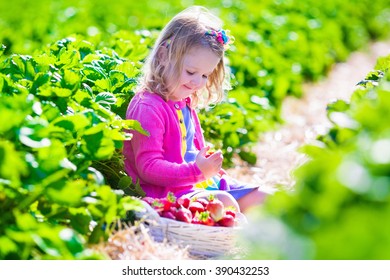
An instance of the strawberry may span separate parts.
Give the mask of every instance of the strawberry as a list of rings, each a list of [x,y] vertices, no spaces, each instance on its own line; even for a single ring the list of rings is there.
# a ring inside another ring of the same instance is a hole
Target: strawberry
[[[170,208],[172,203],[167,199],[165,198],[161,198],[160,201],[162,205],[162,207],[164,211],[168,211]]]
[[[200,213],[204,211],[205,209],[203,205],[199,202],[195,201],[191,201],[193,202],[190,202],[188,209],[193,213],[197,213],[196,212]]]
[[[157,211],[162,211],[164,206],[164,205],[161,201],[161,200],[157,198],[151,203],[151,207]]]
[[[220,226],[227,227],[233,227],[235,224],[235,220],[233,216],[229,215],[225,215],[218,221],[218,225]]]
[[[207,158],[211,156],[213,153],[214,155],[214,151],[208,151],[205,156]]]
[[[195,201],[201,203],[203,206],[205,208],[209,202],[208,201],[207,199],[203,198],[196,198]]]
[[[197,217],[199,220],[201,224],[209,226],[214,226],[215,224],[214,220],[211,217],[209,212],[205,211],[206,212],[203,212],[197,215]]]
[[[191,223],[194,224],[202,224],[201,219],[200,221],[199,216],[194,216],[192,219]]]
[[[162,217],[170,219],[176,220],[176,217],[174,213],[170,211],[164,211],[161,213],[161,217]]]
[[[177,199],[177,203],[185,208],[188,208],[190,203],[190,199],[187,197],[180,197]]]
[[[169,192],[166,197],[167,198],[161,198],[160,201],[163,205],[163,210],[165,211],[169,211],[172,205],[174,205],[176,202],[176,198],[172,192]]]
[[[225,211],[225,215],[231,215],[234,219],[236,216],[236,211],[235,211],[231,209],[226,209]]]
[[[141,199],[150,205],[152,205],[152,203],[153,203],[155,199],[151,197],[144,197]]]
[[[209,202],[207,206],[206,205],[206,210],[209,211],[211,218],[216,222],[217,222],[223,217],[224,213],[224,206],[222,202],[214,197],[213,195],[210,195]]]
[[[180,221],[186,222],[187,223],[191,223],[192,219],[192,214],[190,210],[186,208],[182,207],[176,212],[176,219]]]

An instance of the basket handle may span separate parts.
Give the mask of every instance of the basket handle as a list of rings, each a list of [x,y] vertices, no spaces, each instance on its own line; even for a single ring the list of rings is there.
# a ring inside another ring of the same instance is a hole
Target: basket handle
[[[153,220],[157,222],[160,222],[160,217],[158,213],[146,202],[142,200],[140,200],[144,207],[144,209],[143,211],[139,213],[138,217],[144,219],[149,219]]]

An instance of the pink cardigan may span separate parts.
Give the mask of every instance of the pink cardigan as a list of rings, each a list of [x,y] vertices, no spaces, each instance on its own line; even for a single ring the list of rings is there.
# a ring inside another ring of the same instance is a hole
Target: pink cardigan
[[[144,129],[150,133],[150,136],[145,136],[132,130],[133,138],[129,141],[125,141],[123,151],[125,158],[125,170],[135,183],[139,179],[141,185],[147,196],[154,197],[165,197],[168,192],[173,192],[176,196],[181,195],[191,191],[194,184],[206,180],[195,162],[185,163],[181,154],[181,134],[177,114],[175,111],[185,106],[185,102],[190,102],[189,98],[182,102],[164,101],[159,95],[152,93],[146,92],[142,94],[136,94],[129,104],[126,115],[126,119],[131,119],[139,121]],[[196,111],[191,109],[191,113],[195,124],[195,146],[199,149],[204,146],[204,140]]]

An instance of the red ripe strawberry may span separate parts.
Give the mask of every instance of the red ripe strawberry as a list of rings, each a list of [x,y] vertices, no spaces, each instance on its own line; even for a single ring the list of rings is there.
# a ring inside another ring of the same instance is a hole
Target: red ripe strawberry
[[[174,205],[176,202],[176,198],[172,192],[169,192],[166,198],[161,198],[160,201],[163,205],[163,210],[165,211],[169,211],[172,205]]]
[[[161,201],[161,200],[157,198],[155,199],[154,200],[151,205],[151,207],[157,211],[162,211],[164,206],[164,205]]]
[[[190,204],[188,208],[192,213],[196,213],[196,212],[200,213],[204,211],[205,209],[203,205],[199,202],[195,201],[191,201],[193,202],[190,202]]]
[[[202,224],[205,225],[209,226],[213,226],[215,225],[215,221],[209,216],[208,218],[202,221]]]
[[[180,197],[177,199],[177,203],[185,208],[188,208],[190,203],[190,199],[187,197]]]
[[[201,213],[197,215],[197,217],[199,220],[201,224],[209,226],[214,226],[215,224],[214,220],[211,217],[209,212],[205,211],[206,212],[201,212]]]
[[[231,215],[234,219],[236,216],[236,211],[235,211],[231,209],[226,209],[225,211],[225,215]]]
[[[207,206],[206,205],[206,210],[209,211],[210,215],[213,220],[217,222],[223,217],[224,213],[224,207],[223,203],[219,200],[215,198],[211,195],[209,199],[209,202]]]
[[[186,222],[187,223],[191,223],[192,219],[192,214],[190,210],[186,208],[182,207],[176,212],[176,219],[180,221]]]
[[[198,216],[194,216],[192,219],[191,223],[194,224],[202,224],[202,222],[200,221]]]
[[[165,198],[161,198],[160,201],[161,202],[163,206],[162,206],[164,211],[169,211],[170,208],[172,203],[167,199]]]
[[[205,156],[207,158],[211,156],[213,153],[214,155],[214,151],[208,151]]]
[[[175,214],[170,211],[164,211],[161,213],[161,217],[162,217],[170,219],[176,220],[176,218]]]
[[[225,215],[218,221],[218,225],[225,227],[234,227],[235,223],[235,220],[233,216],[229,215]]]
[[[200,203],[204,206],[202,207],[206,207],[208,203],[209,203],[207,199],[203,198],[196,198],[196,200],[195,201]]]

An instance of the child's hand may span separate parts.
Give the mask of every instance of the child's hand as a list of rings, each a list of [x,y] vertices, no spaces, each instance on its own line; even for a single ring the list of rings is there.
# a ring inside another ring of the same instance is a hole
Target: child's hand
[[[202,148],[198,154],[195,161],[197,165],[205,177],[207,179],[217,174],[221,170],[223,158],[221,151],[217,151],[210,155],[207,155],[207,151],[211,148],[207,146],[203,148]]]

